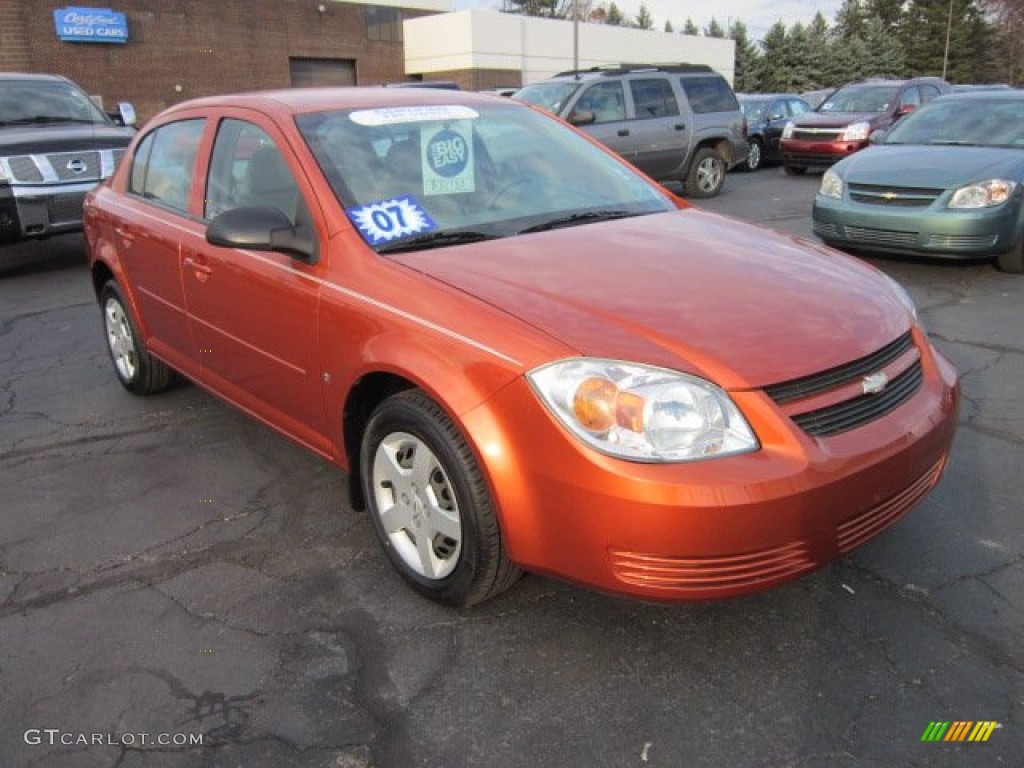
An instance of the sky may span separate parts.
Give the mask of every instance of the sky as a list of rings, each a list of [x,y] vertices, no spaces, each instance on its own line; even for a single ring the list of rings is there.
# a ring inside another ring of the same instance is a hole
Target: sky
[[[819,9],[830,24],[843,0],[614,0],[617,6],[628,17],[634,16],[644,1],[655,22],[655,29],[662,30],[666,20],[670,20],[676,31],[680,31],[687,17],[692,18],[702,31],[713,15],[724,28],[730,20],[740,20],[746,23],[751,40],[759,40],[776,21],[782,20],[787,27],[798,21],[808,23]],[[501,0],[455,0],[456,11],[471,8],[500,9]],[[595,0],[594,5],[599,5],[601,0]]]

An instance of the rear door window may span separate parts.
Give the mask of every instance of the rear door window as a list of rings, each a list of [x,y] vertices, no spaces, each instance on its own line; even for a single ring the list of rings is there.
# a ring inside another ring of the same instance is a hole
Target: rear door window
[[[640,119],[675,116],[679,114],[678,105],[670,83],[666,78],[631,80],[629,84],[634,106],[636,117]]]

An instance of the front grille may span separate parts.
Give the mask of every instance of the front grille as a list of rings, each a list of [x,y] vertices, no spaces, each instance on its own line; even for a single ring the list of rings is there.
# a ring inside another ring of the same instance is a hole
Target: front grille
[[[838,229],[835,223],[815,222],[812,223],[813,233],[818,236],[825,239],[836,238],[838,237]]]
[[[651,588],[662,588],[680,592],[705,593],[766,585],[804,573],[814,568],[815,563],[805,542],[797,541],[780,547],[742,555],[698,558],[659,555],[621,551],[610,551],[612,567],[616,577],[623,582]]]
[[[936,200],[945,190],[928,188],[897,187],[882,185],[857,184],[851,183],[848,187],[850,198],[855,201],[867,204],[901,207],[926,207]]]
[[[966,250],[989,248],[995,245],[998,235],[947,235],[933,234],[929,236],[928,243],[931,246],[953,249]]]
[[[845,228],[848,240],[876,245],[882,245],[902,247],[910,247],[916,244],[918,236],[918,232],[890,230],[851,226],[847,225]]]
[[[832,436],[848,431],[879,418],[892,411],[907,400],[920,388],[923,378],[922,364],[918,359],[912,367],[892,380],[881,393],[862,395],[840,403],[793,416],[793,421],[806,432],[813,436]]]
[[[30,183],[35,183],[42,182],[44,178],[42,173],[31,156],[24,155],[20,156],[11,157],[8,162],[13,177],[15,181]]]
[[[59,180],[64,181],[86,181],[100,178],[100,153],[96,151],[85,151],[81,152],[57,153],[47,155],[48,160]],[[77,172],[68,166],[81,168]]]
[[[46,200],[49,222],[56,224],[83,221],[83,208],[85,193],[64,194],[48,196]]]
[[[829,390],[882,369],[887,365],[898,358],[912,346],[912,336],[910,331],[873,353],[846,364],[834,367],[825,371],[773,385],[765,388],[765,393],[779,405],[798,399]]]
[[[843,553],[849,552],[893,523],[918,502],[938,481],[946,461],[945,456],[902,492],[879,505],[841,524],[836,531],[839,550]]]
[[[831,129],[809,129],[796,127],[793,132],[792,139],[815,141],[833,141],[840,140],[845,128]]]

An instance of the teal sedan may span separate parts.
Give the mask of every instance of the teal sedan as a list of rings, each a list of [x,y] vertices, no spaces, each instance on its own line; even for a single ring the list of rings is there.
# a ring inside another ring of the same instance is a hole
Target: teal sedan
[[[814,233],[829,245],[850,250],[966,259],[991,258],[1005,272],[1024,274],[1024,90],[968,92],[942,97],[919,108],[884,135],[872,137],[872,146],[839,162],[824,173],[812,210]]]

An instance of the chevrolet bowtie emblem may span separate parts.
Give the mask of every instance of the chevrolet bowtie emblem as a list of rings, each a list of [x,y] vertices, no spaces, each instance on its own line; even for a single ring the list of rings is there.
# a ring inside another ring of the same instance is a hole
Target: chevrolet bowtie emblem
[[[872,395],[881,393],[887,385],[889,381],[888,376],[883,372],[878,372],[862,378],[862,390],[864,394]]]

